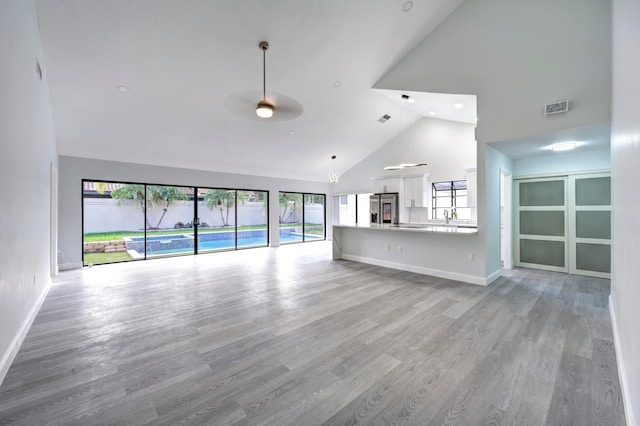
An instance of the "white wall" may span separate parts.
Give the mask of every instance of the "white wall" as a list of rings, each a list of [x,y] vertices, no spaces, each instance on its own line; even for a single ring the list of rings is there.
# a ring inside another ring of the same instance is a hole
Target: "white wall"
[[[476,167],[476,156],[475,125],[428,118],[424,118],[381,147],[343,174],[339,183],[332,186],[332,192],[341,193],[360,193],[375,192],[373,178],[380,178],[420,173],[429,173],[432,181],[464,179],[465,169]],[[427,167],[410,169],[403,171],[385,171],[383,167],[408,161],[423,162],[429,163]],[[408,156],[409,149],[413,153]]]
[[[569,173],[590,170],[609,170],[611,167],[611,151],[607,149],[605,150],[594,150],[582,152],[558,152],[547,155],[514,160],[514,176],[524,176],[542,174],[565,173]]]
[[[484,229],[486,249],[485,258],[487,275],[499,273],[501,265],[500,263],[501,247],[500,212],[500,187],[501,171],[512,172],[514,167],[511,159],[489,145],[484,145],[485,151],[485,168],[484,195],[485,205],[482,211],[486,212],[483,222],[485,224]]]
[[[382,230],[361,228],[337,227],[334,231],[334,248],[339,247],[340,256],[345,259],[380,265],[387,267],[431,275],[474,284],[486,285],[487,281],[485,277],[485,260],[483,254],[483,240],[476,235],[468,235],[442,234],[394,230]],[[472,259],[467,258],[470,253]],[[385,249],[388,244],[389,250]]]
[[[87,179],[101,181],[121,181],[176,185],[246,189],[270,191],[269,200],[270,207],[269,218],[271,232],[270,239],[272,247],[279,245],[278,218],[280,212],[278,198],[278,191],[297,192],[306,192],[326,194],[327,211],[331,211],[331,197],[328,196],[330,184],[326,183],[274,178],[155,166],[60,156],[59,161],[59,246],[60,256],[59,261],[61,269],[68,269],[82,266],[82,227],[81,208],[82,202],[81,179]],[[327,239],[331,236],[330,217],[327,217]]]
[[[612,203],[613,240],[612,255],[613,261],[611,306],[617,359],[625,397],[625,410],[628,426],[640,425],[640,334],[638,327],[640,323],[640,242],[640,221],[638,217],[640,202],[637,197],[640,178],[640,116],[638,112],[638,101],[640,97],[640,30],[640,3],[636,0],[613,0],[613,98],[612,143],[611,147],[613,196]]]
[[[51,166],[55,167],[55,150],[51,108],[46,77],[46,69],[41,48],[35,4],[28,0],[3,0],[0,5],[0,135],[0,199],[12,201],[2,203],[0,225],[0,383],[4,377],[50,284],[50,242]],[[36,57],[45,73],[43,82],[36,75]]]

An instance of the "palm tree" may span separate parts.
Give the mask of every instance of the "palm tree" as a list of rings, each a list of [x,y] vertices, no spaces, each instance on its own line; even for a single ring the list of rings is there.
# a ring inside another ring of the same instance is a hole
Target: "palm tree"
[[[144,216],[148,204],[149,208],[155,208],[158,203],[164,203],[163,212],[155,227],[151,226],[149,219],[149,215],[146,215],[146,221],[147,229],[158,229],[169,208],[170,204],[177,200],[184,200],[189,199],[183,188],[167,186],[147,186],[145,191],[145,184],[126,184],[116,189],[111,194],[112,198],[117,200],[118,207],[126,200],[133,200],[136,206],[141,209]]]
[[[133,200],[136,207],[140,208],[144,216],[146,208],[146,198],[145,185],[141,184],[126,184],[111,192],[111,198],[117,200],[117,205],[121,206],[125,200]],[[151,228],[150,224],[147,216],[147,228]]]
[[[279,204],[282,209],[280,223],[288,223],[289,219],[293,217],[295,222],[295,212],[301,212],[303,204],[302,201],[302,194],[298,193],[289,193],[279,192]]]
[[[204,204],[211,210],[217,207],[220,211],[223,226],[229,226],[229,210],[236,204],[236,196],[239,203],[243,204],[248,196],[247,191],[239,191],[219,189],[211,189],[204,195]]]
[[[177,200],[187,200],[188,197],[183,188],[171,186],[149,186],[147,187],[149,194],[149,203],[153,209],[157,203],[164,203],[163,212],[154,229],[158,229],[169,208],[170,204]]]

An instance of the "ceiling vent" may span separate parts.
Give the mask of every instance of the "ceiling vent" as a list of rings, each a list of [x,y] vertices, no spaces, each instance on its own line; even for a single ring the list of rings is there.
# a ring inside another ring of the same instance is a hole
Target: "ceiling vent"
[[[391,118],[391,116],[387,114],[384,114],[380,119],[376,120],[381,123],[385,123],[387,121]]]
[[[564,101],[559,101],[555,102],[545,105],[545,115],[550,115],[567,112],[569,107],[568,100],[562,100]]]

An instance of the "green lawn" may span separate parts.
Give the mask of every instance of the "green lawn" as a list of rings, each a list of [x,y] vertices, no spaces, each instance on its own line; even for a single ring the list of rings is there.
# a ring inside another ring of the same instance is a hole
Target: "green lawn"
[[[87,265],[91,264],[95,265],[100,264],[126,261],[132,260],[132,259],[127,252],[115,252],[111,253],[84,253],[84,264]]]

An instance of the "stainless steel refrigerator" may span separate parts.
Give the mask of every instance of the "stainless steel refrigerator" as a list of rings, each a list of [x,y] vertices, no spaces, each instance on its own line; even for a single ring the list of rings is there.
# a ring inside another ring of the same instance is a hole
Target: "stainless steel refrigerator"
[[[399,206],[398,207],[399,193],[378,193],[370,196],[370,205],[371,223],[380,224],[398,224]]]

